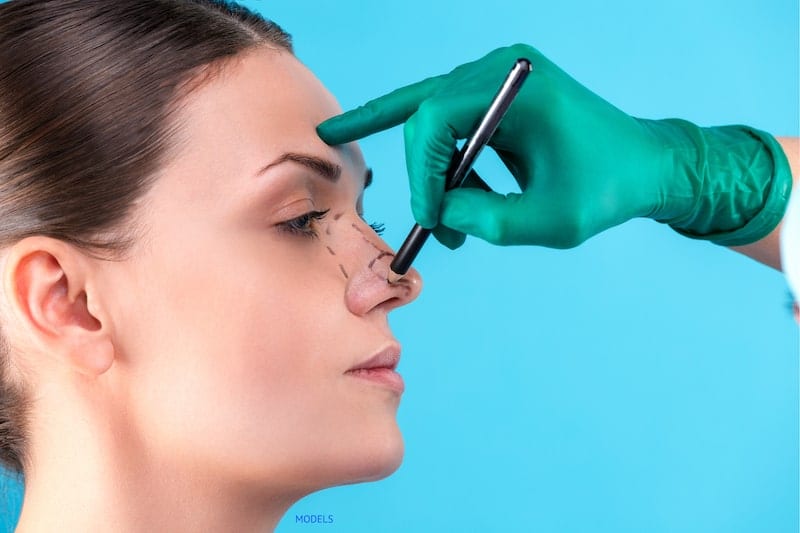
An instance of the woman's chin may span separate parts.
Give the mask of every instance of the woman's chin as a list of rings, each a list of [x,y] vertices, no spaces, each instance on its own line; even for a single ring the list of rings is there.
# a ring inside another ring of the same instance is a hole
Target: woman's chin
[[[382,450],[381,456],[375,456],[371,475],[362,481],[375,481],[387,477],[395,472],[400,466],[402,462],[404,454],[404,444],[402,438],[398,438],[396,442]]]
[[[358,448],[358,453],[349,457],[348,464],[340,483],[341,485],[375,481],[385,478],[394,473],[401,465],[404,454],[404,445],[402,437],[398,429],[396,433],[379,435],[372,439],[365,439]]]

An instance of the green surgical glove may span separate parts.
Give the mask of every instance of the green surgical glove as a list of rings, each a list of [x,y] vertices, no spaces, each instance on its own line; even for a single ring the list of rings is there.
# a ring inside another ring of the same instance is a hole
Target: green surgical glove
[[[462,244],[465,232],[500,245],[533,244],[559,248],[574,247],[599,232],[635,217],[648,217],[667,224],[682,234],[730,246],[756,242],[775,228],[783,216],[791,189],[791,177],[786,157],[772,135],[744,126],[702,128],[681,119],[652,120],[633,118],[595,95],[530,46],[516,45],[493,51],[480,60],[460,66],[448,74],[403,87],[318,126],[319,136],[331,145],[349,142],[405,121],[406,158],[411,188],[411,206],[415,220],[452,249]],[[468,186],[444,192],[445,174],[458,140],[470,134],[518,56],[530,60],[534,69],[489,144],[514,176],[522,192],[503,195]]]

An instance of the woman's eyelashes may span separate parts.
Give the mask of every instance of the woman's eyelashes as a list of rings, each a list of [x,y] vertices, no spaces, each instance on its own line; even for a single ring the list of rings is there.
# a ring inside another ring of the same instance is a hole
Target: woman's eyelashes
[[[321,211],[310,211],[296,218],[277,224],[280,230],[291,234],[313,239],[319,237],[315,225],[327,215],[330,209]]]
[[[362,212],[359,211],[358,214],[361,219],[370,226],[370,227],[376,234],[380,236],[385,230],[385,224],[378,222],[367,222]]]
[[[319,211],[316,210],[305,213],[298,217],[279,223],[278,226],[280,230],[291,234],[309,238],[317,238],[319,235],[316,225],[329,213],[330,209]],[[368,224],[377,235],[381,235],[385,229],[385,224],[377,222]],[[363,216],[359,216],[364,220]]]
[[[383,223],[375,222],[373,223],[369,223],[369,225],[372,229],[377,235],[382,235],[385,229],[385,225]]]

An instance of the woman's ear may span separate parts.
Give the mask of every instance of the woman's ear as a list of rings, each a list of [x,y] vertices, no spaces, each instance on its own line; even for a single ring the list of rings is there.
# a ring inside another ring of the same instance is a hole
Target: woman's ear
[[[24,238],[11,247],[6,258],[3,284],[11,312],[24,333],[24,337],[45,354],[55,357],[58,361],[87,376],[98,376],[109,369],[114,359],[114,350],[109,329],[97,304],[99,295],[95,293],[92,275],[93,260],[81,250],[65,242],[42,236]]]

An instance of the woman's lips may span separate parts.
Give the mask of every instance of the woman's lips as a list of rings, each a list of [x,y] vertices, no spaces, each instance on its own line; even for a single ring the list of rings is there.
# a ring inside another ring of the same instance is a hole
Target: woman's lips
[[[366,379],[391,389],[401,395],[404,390],[404,382],[401,375],[396,372],[395,369],[399,362],[401,349],[399,344],[392,339],[386,346],[379,350],[367,359],[357,364],[345,373],[356,377]]]
[[[387,387],[400,394],[404,392],[404,382],[402,376],[391,368],[387,367],[378,367],[376,368],[363,368],[351,370],[345,373],[355,377],[365,379]]]

